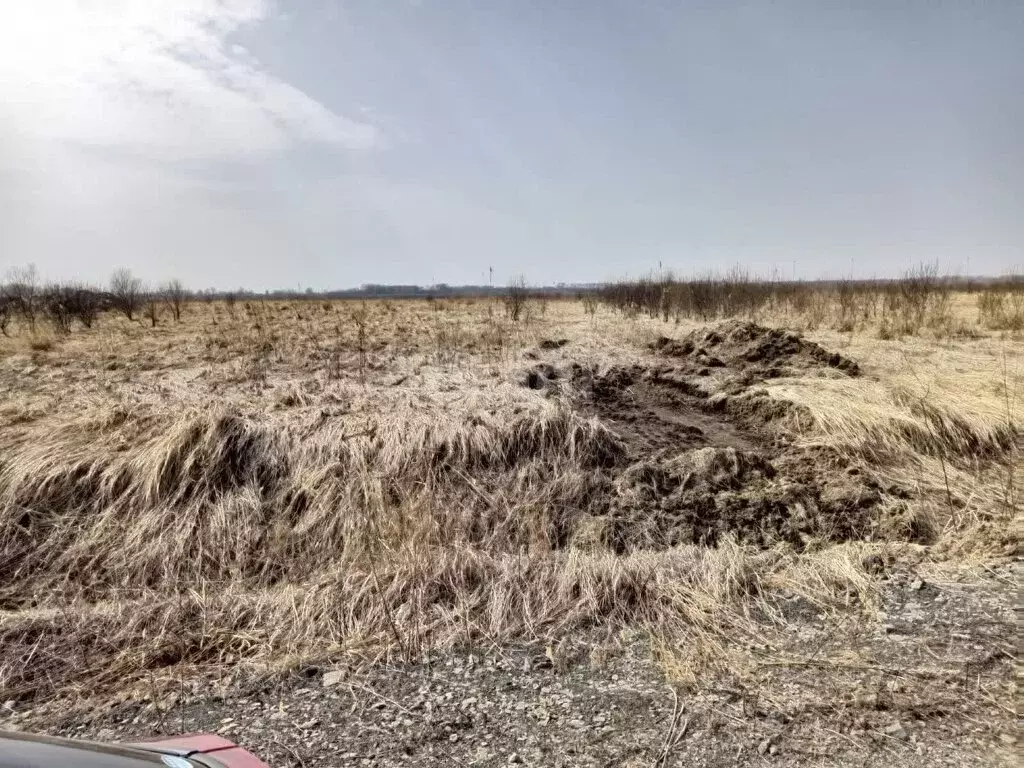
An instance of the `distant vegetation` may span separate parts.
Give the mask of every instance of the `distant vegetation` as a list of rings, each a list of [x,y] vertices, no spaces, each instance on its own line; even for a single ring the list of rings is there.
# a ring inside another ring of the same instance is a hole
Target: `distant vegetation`
[[[223,301],[231,314],[238,300],[313,300],[502,298],[509,318],[516,321],[529,302],[554,298],[577,298],[591,315],[601,302],[631,317],[640,314],[676,322],[685,319],[707,322],[723,318],[781,314],[798,317],[809,329],[827,325],[847,332],[872,321],[882,338],[918,333],[923,327],[953,335],[964,328],[955,328],[949,302],[954,293],[976,294],[978,324],[990,330],[1024,330],[1024,274],[990,278],[967,278],[941,275],[937,266],[924,264],[896,279],[805,281],[764,280],[738,267],[723,274],[710,273],[686,279],[667,271],[634,279],[618,280],[600,284],[564,284],[531,287],[521,275],[505,286],[439,284],[430,286],[367,284],[355,289],[253,292],[243,289],[190,291],[176,278],[156,287],[149,287],[125,268],[115,271],[106,287],[76,282],[42,284],[34,265],[10,270],[0,288],[0,334],[11,335],[16,317],[21,327],[34,333],[40,320],[47,321],[58,334],[70,333],[75,323],[88,330],[102,311],[113,310],[130,320],[145,319],[155,328],[165,315],[179,323],[190,301]]]
[[[602,301],[628,315],[645,314],[668,321],[686,319],[706,321],[732,317],[754,317],[764,314],[797,316],[811,329],[826,324],[847,332],[870,322],[878,326],[881,337],[917,334],[923,327],[952,334],[961,329],[955,326],[951,305],[953,293],[977,294],[978,323],[992,330],[1024,330],[1024,276],[1016,275],[982,280],[941,275],[936,265],[922,264],[895,280],[769,281],[754,278],[739,268],[722,275],[711,275],[681,280],[668,271],[660,275],[608,283],[594,292]]]

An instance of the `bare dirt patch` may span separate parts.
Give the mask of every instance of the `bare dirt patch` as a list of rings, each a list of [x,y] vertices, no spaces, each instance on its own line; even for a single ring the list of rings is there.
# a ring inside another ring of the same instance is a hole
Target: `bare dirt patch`
[[[751,388],[761,376],[796,375],[826,366],[856,376],[858,365],[784,330],[766,329],[751,323],[727,322],[677,341],[662,338],[653,346],[660,354],[674,358],[672,365],[656,364],[611,367],[603,371],[574,364],[567,376],[549,364],[539,364],[526,374],[524,384],[537,390],[571,386],[571,395],[581,412],[598,417],[624,444],[623,458],[611,471],[613,493],[590,521],[591,538],[596,530],[604,543],[619,552],[643,548],[667,548],[681,544],[716,545],[724,535],[765,548],[781,541],[802,549],[818,542],[870,539],[876,526],[884,489],[838,453],[794,447],[774,426],[778,419],[794,415],[796,405],[772,399]],[[714,380],[706,377],[710,367],[720,372]]]
[[[860,371],[857,363],[804,338],[792,331],[779,328],[767,328],[747,321],[727,321],[708,329],[697,330],[678,340],[662,336],[651,345],[654,350],[665,356],[684,359],[697,372],[707,373],[710,369],[726,367],[746,374],[747,381],[804,373],[812,369],[831,368],[851,376],[859,375]]]

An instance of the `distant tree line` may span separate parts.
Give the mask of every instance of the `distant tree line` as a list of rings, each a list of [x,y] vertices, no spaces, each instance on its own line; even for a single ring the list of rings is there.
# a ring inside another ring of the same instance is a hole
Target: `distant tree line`
[[[155,327],[165,308],[175,322],[180,321],[185,306],[194,297],[179,280],[172,279],[157,287],[148,287],[128,269],[119,269],[113,273],[107,285],[103,287],[77,282],[42,282],[34,265],[10,269],[0,288],[0,334],[9,336],[15,316],[33,333],[42,321],[48,322],[57,333],[65,334],[70,332],[76,321],[86,328],[92,328],[99,315],[105,311],[119,312],[131,321],[144,316]]]

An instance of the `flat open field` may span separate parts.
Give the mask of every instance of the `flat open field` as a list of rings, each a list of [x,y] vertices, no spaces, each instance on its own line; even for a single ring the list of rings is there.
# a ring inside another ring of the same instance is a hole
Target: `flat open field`
[[[897,336],[867,320],[848,326],[784,313],[678,323],[569,300],[530,300],[516,323],[495,300],[191,303],[178,324],[165,314],[155,327],[106,312],[93,327],[54,337],[13,326],[0,351],[0,726],[119,738],[182,730],[221,729],[278,765],[738,765],[989,765],[1014,762],[1017,732],[1014,682],[1021,520],[1024,334],[979,326],[974,295],[955,295],[956,331]]]

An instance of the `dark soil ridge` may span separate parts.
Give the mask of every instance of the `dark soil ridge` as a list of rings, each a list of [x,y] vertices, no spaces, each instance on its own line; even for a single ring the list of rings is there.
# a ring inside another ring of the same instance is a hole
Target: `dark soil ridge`
[[[606,542],[618,551],[642,548],[662,549],[680,544],[716,545],[726,535],[764,548],[783,541],[802,549],[817,541],[847,541],[873,538],[884,489],[836,451],[795,447],[772,427],[774,420],[791,415],[792,404],[751,393],[732,396],[710,395],[672,371],[634,366],[592,375],[582,369],[572,377],[578,383],[577,408],[597,417],[623,440],[626,450],[622,462],[613,471],[614,493],[607,506]]]
[[[603,497],[591,504],[572,541],[577,546],[607,546],[618,552],[640,549],[662,549],[682,544],[714,546],[726,537],[765,548],[783,541],[801,550],[818,543],[876,539],[884,522],[886,496],[906,497],[905,490],[884,488],[837,450],[796,446],[778,424],[811,420],[811,415],[793,403],[773,398],[755,386],[766,378],[784,375],[807,375],[826,367],[851,376],[860,374],[857,364],[787,331],[732,321],[692,333],[680,341],[660,339],[651,347],[673,362],[612,367],[605,370],[573,364],[566,371],[541,362],[524,375],[523,386],[563,393],[583,415],[595,416],[620,439],[624,447],[620,460],[605,471],[610,482]],[[884,525],[886,538],[892,538],[892,528]]]
[[[860,371],[857,363],[804,338],[794,331],[778,328],[768,328],[748,321],[727,321],[707,329],[695,330],[678,341],[662,336],[651,345],[652,349],[664,356],[686,359],[700,369],[727,367],[740,372],[750,371],[753,375],[762,379],[774,378],[817,368],[831,368],[850,376],[858,376]]]

